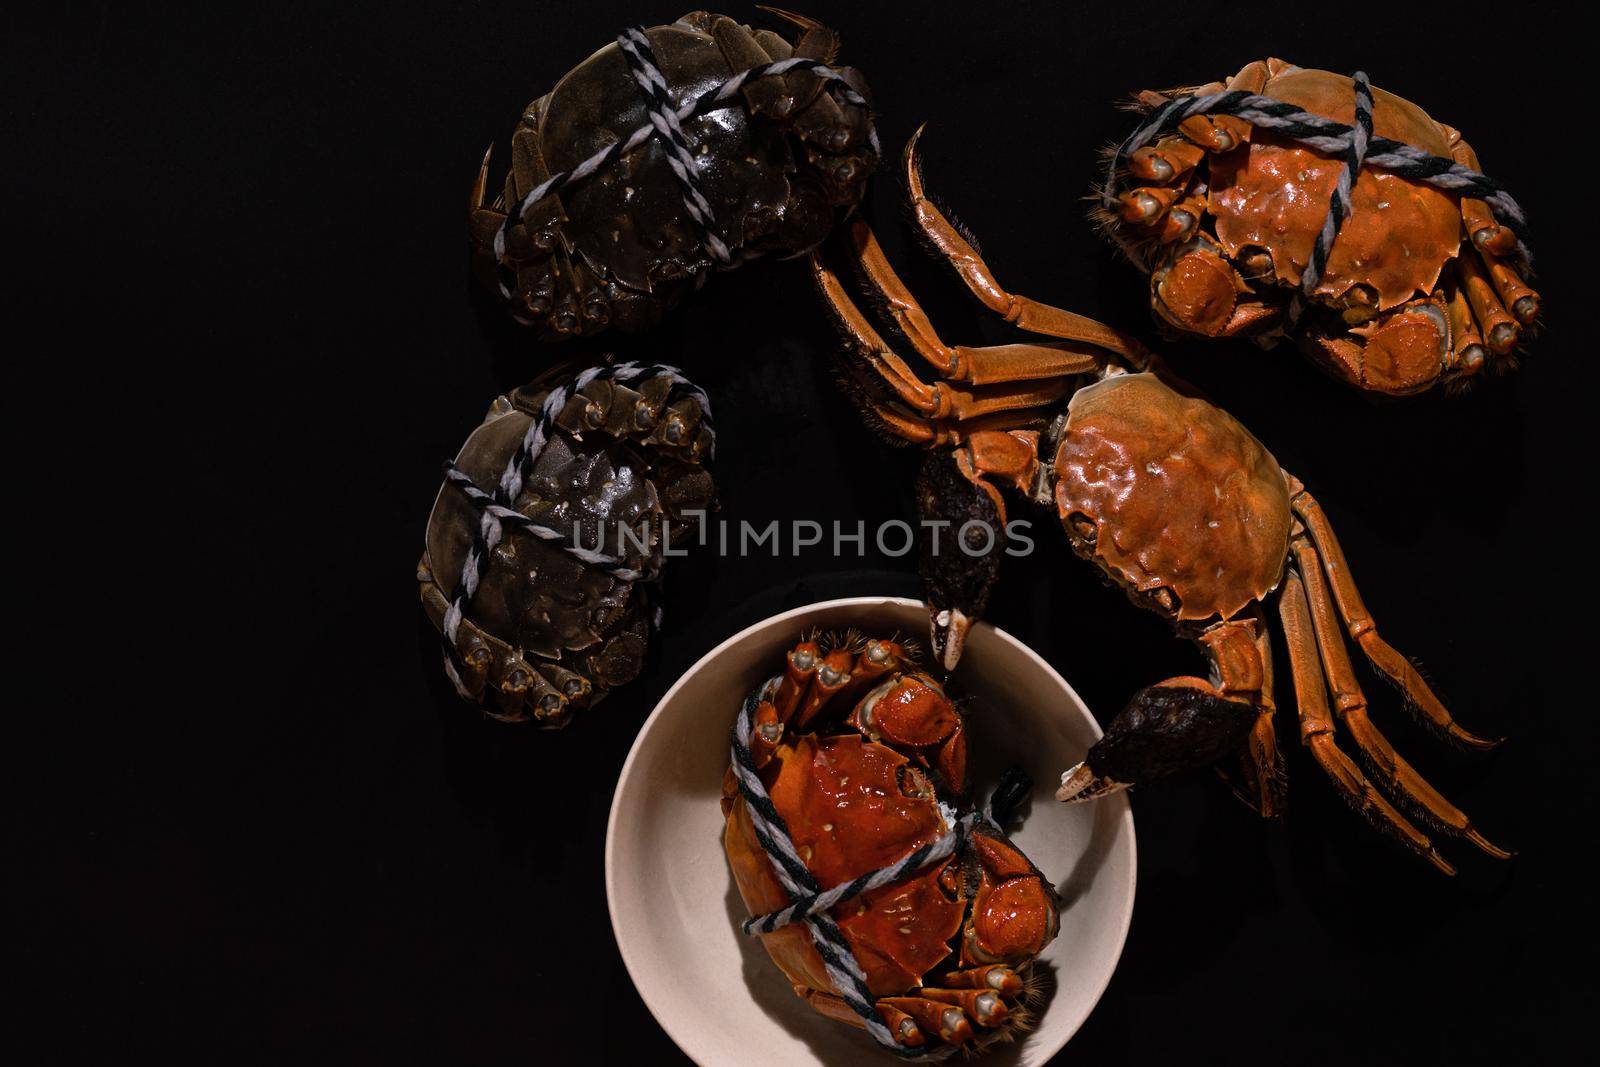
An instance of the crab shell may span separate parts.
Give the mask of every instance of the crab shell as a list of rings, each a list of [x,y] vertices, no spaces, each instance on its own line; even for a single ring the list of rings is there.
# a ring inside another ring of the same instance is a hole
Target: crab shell
[[[1137,602],[1181,623],[1230,618],[1276,589],[1284,570],[1291,525],[1288,483],[1273,456],[1237,420],[1212,404],[1181,394],[1150,373],[1113,375],[1076,392],[1069,403],[1067,424],[1055,457],[1056,503],[1076,552],[1095,563]]]
[[[523,306],[550,341],[614,326],[630,332],[648,328],[714,270],[659,139],[652,139],[600,171],[529,207],[506,231],[506,248],[524,302],[546,289],[558,304],[570,292],[583,306],[573,319]],[[752,82],[739,101],[683,124],[697,163],[697,183],[714,211],[721,236],[737,260],[765,253],[799,254],[819,244],[833,228],[837,211],[854,209],[877,162],[868,110],[830,102],[819,78],[803,73]],[[513,205],[551,173],[567,171],[649,123],[642,94],[618,45],[605,45],[559,80],[552,92],[528,106],[514,136],[512,168],[505,185],[505,203]],[[791,56],[791,46],[775,33],[752,30],[725,16],[696,11],[674,23],[645,31],[675,107],[699,97],[746,68]],[[503,214],[479,212],[473,224],[480,272],[491,283],[496,267],[486,251]],[[864,98],[870,93],[854,69],[835,67]]]
[[[488,559],[476,594],[466,609],[467,623],[486,638],[482,700],[497,717],[519,722],[530,717],[547,726],[565,725],[572,708],[594,704],[611,689],[632,680],[643,665],[654,612],[647,595],[648,582],[620,577],[581,560],[558,545],[513,531],[502,538]],[[605,407],[628,411],[641,394],[606,382],[596,382],[568,404],[512,508],[560,531],[576,530],[580,545],[598,548],[647,576],[661,568],[664,533],[683,511],[709,507],[714,494],[709,476],[697,461],[701,443],[675,449],[658,440],[627,440],[618,427],[588,427],[574,420],[575,411],[594,410],[597,395],[612,398]],[[437,627],[470,548],[481,515],[460,492],[444,486],[429,516],[419,573],[424,604]],[[481,487],[495,486],[549,389],[531,386],[495,401],[486,419],[465,441],[455,463]],[[546,717],[541,675],[561,697]],[[648,402],[662,403],[667,383],[647,383]]]
[[[960,853],[909,877],[840,904],[832,911],[877,997],[892,997],[915,990],[930,971],[956,954],[961,966],[1027,963],[1056,931],[1053,891],[1019,852],[991,832],[976,832],[966,871]],[[931,781],[912,760],[888,744],[851,732],[831,736],[803,733],[780,742],[760,773],[773,803],[787,825],[799,854],[824,890],[890,864],[951,829]],[[898,676],[863,699],[850,721],[853,726],[916,746],[942,733],[933,727],[957,715],[940,688],[924,675]],[[791,903],[757,837],[742,797],[729,797],[724,843],[740,894],[753,915],[777,910]],[[769,954],[800,991],[833,989],[804,923],[795,923],[761,936]],[[959,935],[959,954],[950,946]]]
[[[1368,286],[1377,295],[1377,310],[1388,310],[1436,287],[1443,267],[1461,248],[1463,224],[1457,199],[1438,189],[1374,168],[1362,168],[1352,189],[1352,213],[1342,226],[1314,296],[1324,304],[1336,307],[1354,285]],[[1343,161],[1316,153],[1259,128],[1252,130],[1248,144],[1211,159],[1207,209],[1216,220],[1216,237],[1228,256],[1236,260],[1248,248],[1260,248],[1270,253],[1277,284],[1297,288],[1327,214]],[[1351,78],[1321,70],[1290,68],[1269,78],[1262,94],[1348,125],[1354,121],[1354,90]],[[1374,133],[1449,158],[1450,143],[1438,124],[1416,104],[1374,87]]]

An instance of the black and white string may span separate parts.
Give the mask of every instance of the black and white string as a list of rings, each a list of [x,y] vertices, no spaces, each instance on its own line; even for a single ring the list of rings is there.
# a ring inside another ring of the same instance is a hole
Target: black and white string
[[[1495,218],[1518,234],[1516,257],[1523,266],[1531,266],[1531,253],[1521,237],[1527,232],[1527,218],[1520,205],[1496,180],[1450,159],[1436,156],[1414,146],[1374,135],[1372,124],[1372,91],[1366,75],[1358,71],[1353,77],[1356,100],[1355,125],[1348,125],[1302,110],[1284,101],[1239,90],[1199,96],[1179,96],[1156,108],[1113,154],[1101,196],[1107,208],[1116,206],[1119,176],[1132,152],[1177,129],[1184,120],[1197,115],[1229,114],[1324,154],[1341,157],[1345,164],[1313,256],[1314,267],[1303,276],[1301,293],[1308,297],[1320,280],[1339,229],[1350,213],[1350,191],[1362,165],[1374,167],[1460,195],[1485,201]]]
[[[558,542],[568,552],[588,564],[603,568],[623,580],[647,577],[618,558],[577,544],[564,532],[545,526],[514,510],[515,503],[546,444],[556,420],[572,398],[597,380],[626,384],[666,377],[672,384],[667,403],[677,396],[691,396],[701,408],[701,424],[711,435],[711,452],[715,441],[709,397],[676,368],[668,365],[628,362],[587,368],[570,382],[549,391],[508,462],[492,494],[484,491],[453,463],[446,464],[446,484],[459,490],[479,511],[478,524],[445,613],[441,629],[445,671],[459,694],[470,700],[475,696],[462,678],[465,667],[460,654],[460,629],[464,614],[481,581],[483,569],[508,526],[547,541]]]
[[[869,105],[840,72],[815,59],[794,57],[748,68],[679,107],[672,107],[668,86],[641,27],[629,27],[616,41],[644,95],[649,122],[568,170],[555,173],[528,192],[503,221],[494,238],[494,254],[502,267],[507,267],[506,238],[511,226],[536,203],[590,176],[656,137],[662,141],[668,162],[679,185],[687,209],[709,258],[724,270],[738,264],[717,228],[714,214],[700,184],[699,170],[682,127],[686,122],[738,102],[744,87],[759,79],[806,71],[823,80],[839,101],[866,109]],[[876,130],[868,121],[868,141],[875,154],[881,153]],[[508,300],[512,292],[502,279],[499,289]]]
[[[985,823],[998,827],[1032,786],[1028,777],[1016,768],[1006,774],[985,813],[974,812],[958,819],[952,829],[893,863],[825,891],[799,855],[784,820],[767,793],[750,750],[755,713],[762,701],[772,699],[783,678],[774,677],[747,696],[740,709],[732,735],[731,766],[754,832],[772,864],[775,875],[794,902],[780,910],[746,920],[741,927],[747,935],[765,934],[796,921],[805,923],[833,987],[880,1044],[904,1058],[914,1060],[940,1060],[955,1052],[954,1045],[923,1052],[906,1048],[897,1041],[877,1011],[864,974],[845,937],[828,913],[833,907],[864,892],[895,882],[955,853],[975,827]]]

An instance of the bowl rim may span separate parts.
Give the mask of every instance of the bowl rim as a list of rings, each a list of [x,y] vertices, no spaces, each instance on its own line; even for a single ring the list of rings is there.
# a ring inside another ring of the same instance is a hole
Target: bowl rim
[[[681,688],[708,663],[756,630],[783,623],[791,618],[824,610],[883,605],[923,607],[922,601],[900,596],[858,596],[811,602],[756,621],[721,641],[687,668],[664,694],[638,730],[617,779],[606,824],[604,875],[608,911],[614,940],[635,989],[652,1017],[685,1056],[703,1067],[707,1067],[689,1051],[678,1031],[679,1022],[662,1018],[639,979],[639,968],[621,934],[617,903],[616,829],[623,787],[646,740],[663,712]],[[1137,895],[1138,853],[1131,805],[1124,801],[1120,830],[1128,835],[1128,890],[1118,920],[1115,951],[1110,967],[1087,1000],[1087,1008],[1062,1037],[1060,1045],[1048,1054],[1053,1057],[1066,1047],[1095,1010],[1113,978],[1124,951]],[[1032,660],[1069,693],[1077,705],[1087,711],[1088,705],[1060,673],[1026,643],[989,622],[981,620],[974,625],[990,631]],[[1092,712],[1087,717],[1097,738],[1103,733]]]

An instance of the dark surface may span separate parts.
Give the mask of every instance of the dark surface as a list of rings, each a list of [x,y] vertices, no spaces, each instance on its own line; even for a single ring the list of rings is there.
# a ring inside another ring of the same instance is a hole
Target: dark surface
[[[9,346],[21,405],[50,419],[22,451],[17,522],[49,543],[13,553],[13,616],[26,630],[13,677],[44,692],[12,696],[10,721],[46,728],[41,743],[19,744],[9,959],[36,999],[40,1060],[72,1059],[84,1048],[212,1062],[670,1062],[681,1058],[635,995],[609,931],[601,857],[611,788],[636,728],[667,685],[716,640],[775,610],[832,595],[915,591],[912,557],[688,558],[668,573],[668,627],[639,682],[558,736],[494,727],[458,706],[444,682],[411,578],[439,471],[497,392],[518,384],[550,357],[468,291],[465,190],[487,142],[505,139],[523,105],[628,22],[676,18],[671,4],[478,5],[221,5],[181,18],[107,4],[5,28],[8,249],[24,258],[15,321],[38,332]],[[1165,347],[1176,366],[1246,423],[1320,497],[1389,640],[1424,661],[1469,729],[1512,737],[1488,757],[1446,752],[1399,715],[1391,692],[1366,674],[1379,722],[1422,771],[1520,857],[1501,865],[1448,846],[1463,872],[1452,882],[1389,845],[1343,808],[1280,718],[1291,782],[1289,821],[1264,825],[1203,773],[1138,791],[1139,889],[1132,934],[1112,985],[1062,1062],[1515,1062],[1553,1059],[1595,1008],[1589,878],[1595,715],[1590,663],[1592,441],[1586,184],[1572,174],[1573,135],[1546,109],[1576,87],[1558,53],[1567,19],[1532,7],[1428,10],[1338,12],[1323,5],[1026,5],[955,7],[813,2],[874,86],[891,152],[926,118],[927,179],[977,232],[1006,284],[1151,336],[1143,282],[1090,233],[1081,201],[1101,147],[1128,127],[1111,103],[1125,91],[1221,78],[1263,54],[1371,76],[1462,129],[1535,218],[1548,324],[1522,371],[1463,395],[1377,405],[1324,379],[1293,355],[1234,344]],[[618,350],[683,362],[711,391],[720,415],[723,516],[729,520],[909,518],[916,456],[877,443],[831,381],[832,335],[796,262],[722,276],[655,333]],[[1073,558],[1048,516],[1036,516],[1037,554],[1008,562],[988,617],[1043,652],[1105,718],[1143,684],[1201,667],[1197,655]],[[892,179],[874,182],[868,214],[949,338],[1000,340],[1007,334],[910,247]]]

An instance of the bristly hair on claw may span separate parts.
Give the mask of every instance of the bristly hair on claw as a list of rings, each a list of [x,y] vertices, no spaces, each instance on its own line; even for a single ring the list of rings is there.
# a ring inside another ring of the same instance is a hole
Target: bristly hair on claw
[[[824,656],[838,650],[847,651],[853,654],[858,653],[865,646],[865,638],[861,630],[855,627],[850,627],[844,630],[816,630],[809,639],[816,643]]]
[[[1132,265],[1146,274],[1154,269],[1156,255],[1162,246],[1155,231],[1143,237],[1132,237],[1134,231],[1124,223],[1118,214],[1105,206],[1105,185],[1103,181],[1094,181],[1083,198],[1087,206],[1086,213],[1095,229],[1107,240],[1113,244]],[[1114,142],[1103,145],[1099,152],[1101,163],[1095,173],[1104,174],[1114,160],[1120,146]]]
[[[1023,988],[1004,1023],[999,1027],[978,1033],[972,1041],[960,1046],[965,1060],[977,1057],[999,1045],[1013,1042],[1036,1028],[1040,1011],[1054,984],[1054,975],[1034,962],[1018,970],[1023,983]]]
[[[865,648],[868,638],[862,630],[854,626],[841,630],[815,627],[802,634],[802,640],[815,643],[824,656],[836,650],[843,650],[858,654]],[[903,653],[902,662],[911,667],[920,668],[922,659],[922,646],[916,639],[905,635],[897,630],[889,636],[888,640],[899,645]]]

